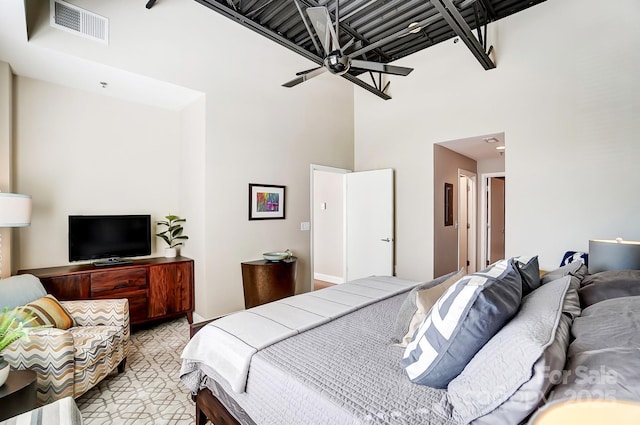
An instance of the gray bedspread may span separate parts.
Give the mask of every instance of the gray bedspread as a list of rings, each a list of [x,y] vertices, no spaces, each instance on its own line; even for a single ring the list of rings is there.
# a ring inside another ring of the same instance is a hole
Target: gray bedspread
[[[406,294],[401,294],[366,307],[333,321],[277,343],[258,352],[252,359],[245,393],[237,394],[215,381],[215,372],[199,365],[200,372],[193,371],[196,376],[203,372],[207,375],[201,382],[215,393],[226,392],[225,398],[230,397],[238,406],[257,424],[455,424],[451,405],[447,402],[446,391],[413,384],[406,376],[400,362],[403,349],[391,345],[390,338],[395,317]]]

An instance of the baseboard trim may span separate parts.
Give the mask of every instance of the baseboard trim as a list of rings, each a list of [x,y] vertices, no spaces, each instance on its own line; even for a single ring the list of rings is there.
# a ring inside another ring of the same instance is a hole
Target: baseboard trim
[[[194,312],[193,313],[193,321],[194,323],[198,323],[203,321],[206,320],[205,318]]]
[[[343,277],[328,275],[320,273],[314,273],[314,279],[323,281],[335,284],[340,284],[345,282],[344,278]]]

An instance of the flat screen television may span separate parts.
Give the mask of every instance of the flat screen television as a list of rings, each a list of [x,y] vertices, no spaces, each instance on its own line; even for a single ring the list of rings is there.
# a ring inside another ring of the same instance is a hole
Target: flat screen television
[[[104,260],[93,263],[98,266],[115,265],[129,262],[128,257],[151,255],[151,220],[150,215],[70,215],[68,223],[69,255],[69,262],[88,260]]]

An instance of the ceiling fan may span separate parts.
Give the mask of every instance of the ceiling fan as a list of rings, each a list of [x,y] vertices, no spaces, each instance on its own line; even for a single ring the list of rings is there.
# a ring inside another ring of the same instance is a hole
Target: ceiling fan
[[[381,73],[405,76],[409,74],[414,68],[410,68],[390,65],[378,62],[355,59],[348,55],[345,55],[343,49],[339,46],[338,35],[339,27],[333,28],[327,7],[311,7],[306,9],[307,13],[324,49],[324,57],[322,66],[296,73],[298,77],[283,84],[284,87],[292,87],[328,71],[336,75],[343,75],[351,69],[356,69]],[[337,8],[336,13],[336,24],[338,21],[339,12]],[[358,56],[358,51],[352,53],[352,56]],[[349,42],[345,49],[349,47]]]

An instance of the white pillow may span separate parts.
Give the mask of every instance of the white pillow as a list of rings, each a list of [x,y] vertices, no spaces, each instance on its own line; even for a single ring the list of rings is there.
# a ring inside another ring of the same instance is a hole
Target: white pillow
[[[398,344],[393,344],[402,347],[406,347],[413,337],[416,331],[437,300],[455,283],[465,275],[463,268],[461,270],[441,283],[433,287],[416,291],[413,295],[415,299],[416,310],[409,323],[407,331]]]

